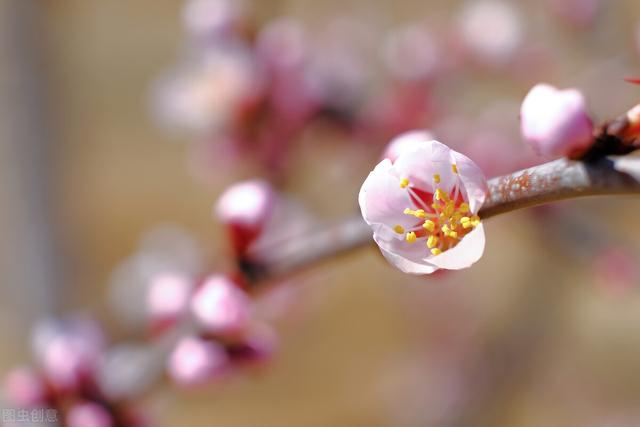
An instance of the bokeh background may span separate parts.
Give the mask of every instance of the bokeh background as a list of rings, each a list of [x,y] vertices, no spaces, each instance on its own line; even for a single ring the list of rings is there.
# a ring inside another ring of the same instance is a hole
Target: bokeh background
[[[470,270],[436,277],[407,277],[386,264],[373,246],[292,277],[286,286],[296,288],[296,303],[276,324],[281,337],[278,355],[266,370],[202,390],[183,392],[167,385],[142,399],[159,426],[328,426],[640,426],[640,278],[635,270],[640,259],[639,201],[632,198],[603,198],[565,202],[553,212],[519,212],[491,220],[487,225],[488,245],[483,259]],[[0,293],[0,373],[29,358],[29,334],[34,322],[46,315],[77,310],[96,314],[116,341],[141,334],[122,319],[113,295],[114,271],[140,247],[141,238],[158,229],[189,236],[201,247],[208,265],[224,265],[227,251],[222,228],[211,216],[212,203],[230,183],[263,173],[251,160],[237,162],[204,181],[188,166],[188,137],[167,132],[151,117],[151,84],[178,59],[185,37],[180,18],[183,2],[61,0],[57,1],[0,0]],[[593,22],[575,27],[550,10],[549,2],[506,1],[517,12],[522,49],[535,51],[511,79],[504,72],[473,67],[437,88],[437,97],[459,116],[441,127],[449,131],[497,108],[513,145],[522,144],[517,134],[517,106],[530,87],[539,81],[582,88],[598,121],[615,116],[639,101],[640,88],[624,82],[621,78],[640,74],[640,7],[635,0],[601,1]],[[283,191],[324,222],[356,212],[356,193],[381,149],[354,144],[342,133],[319,127],[306,133],[292,153]],[[285,16],[298,18],[316,32],[336,17],[349,17],[365,27],[372,52],[388,29],[420,21],[442,33],[455,32],[463,9],[474,1],[254,0],[250,6],[258,23]],[[504,156],[499,149],[490,152],[494,158]]]

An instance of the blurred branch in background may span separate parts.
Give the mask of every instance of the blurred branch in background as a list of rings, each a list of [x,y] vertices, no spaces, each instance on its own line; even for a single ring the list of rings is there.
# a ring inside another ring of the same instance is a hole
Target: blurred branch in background
[[[1,159],[4,178],[2,192],[3,215],[9,215],[12,227],[4,232],[2,241],[3,263],[3,282],[11,294],[16,315],[22,316],[22,322],[15,322],[28,329],[34,320],[55,313],[64,299],[61,254],[55,238],[53,161],[55,157],[51,128],[47,115],[47,104],[44,72],[40,2],[33,0],[9,0],[4,3],[3,23],[0,27],[0,76],[3,84],[0,106],[3,134],[0,138],[3,142]]]

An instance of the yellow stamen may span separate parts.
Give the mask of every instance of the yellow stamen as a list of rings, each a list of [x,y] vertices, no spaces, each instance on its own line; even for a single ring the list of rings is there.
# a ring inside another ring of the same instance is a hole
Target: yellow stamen
[[[432,250],[431,248],[431,253],[435,256],[440,255],[442,252],[442,250],[438,248],[433,248]]]
[[[449,237],[455,239],[459,238],[458,237],[458,233],[454,231],[452,231],[449,233]]]
[[[394,231],[399,234],[404,234],[405,230],[404,229],[401,225],[397,225],[394,227]]]
[[[417,240],[417,236],[416,236],[415,232],[410,232],[406,234],[406,241],[409,243],[413,243]]]
[[[453,173],[457,174],[458,172],[457,166],[456,164],[452,164],[452,169]]]
[[[405,188],[408,186],[409,186],[410,183],[408,178],[402,178],[400,181],[400,187],[404,189]]]
[[[472,223],[470,218],[465,216],[460,219],[460,222],[464,229],[468,229],[468,228],[472,227]]]
[[[438,243],[439,240],[437,236],[432,235],[428,237],[427,244],[427,245],[430,249],[435,247]]]
[[[404,214],[413,216],[417,218],[425,218],[426,216],[426,212],[422,209],[412,210],[408,208],[407,207],[404,211]]]
[[[441,179],[440,174],[434,174],[433,177],[435,183],[437,184],[441,182]]]
[[[430,220],[426,220],[423,225],[423,229],[424,228],[430,232],[433,232],[435,228],[435,224],[434,222]]]
[[[458,209],[461,213],[465,213],[469,212],[470,209],[468,203],[464,202],[465,203],[461,203]]]

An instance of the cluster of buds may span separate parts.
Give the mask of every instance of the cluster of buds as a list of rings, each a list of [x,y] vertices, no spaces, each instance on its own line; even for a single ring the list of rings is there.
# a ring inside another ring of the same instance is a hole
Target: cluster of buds
[[[259,364],[267,360],[273,350],[274,338],[268,327],[253,320],[250,296],[240,281],[227,275],[214,274],[197,283],[184,277],[160,275],[151,281],[147,298],[147,308],[151,330],[158,337],[171,328],[179,330],[181,325],[190,324],[193,329],[179,340],[167,360],[167,373],[175,383],[185,386],[193,386],[210,383],[233,371],[238,365]]]
[[[15,409],[15,425],[22,425],[26,422],[41,423],[48,425],[62,425],[70,427],[114,427],[118,426],[135,427],[143,427],[147,422],[125,401],[112,401],[101,388],[97,379],[99,363],[103,356],[105,345],[103,332],[93,320],[82,317],[74,317],[60,321],[46,321],[36,328],[33,338],[36,367],[23,366],[10,371],[5,378],[3,389],[5,402]]]

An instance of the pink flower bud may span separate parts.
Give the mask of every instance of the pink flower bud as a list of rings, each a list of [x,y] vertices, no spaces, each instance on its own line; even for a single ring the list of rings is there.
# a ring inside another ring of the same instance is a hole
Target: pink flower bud
[[[75,318],[70,321],[55,323],[46,323],[36,330],[35,339],[36,355],[49,382],[55,389],[61,392],[73,392],[91,380],[97,362],[104,348],[104,338],[101,330],[98,325],[89,319]]]
[[[275,332],[270,328],[264,325],[260,325],[251,331],[244,341],[230,346],[227,350],[229,356],[232,362],[236,364],[259,366],[268,362],[275,351],[277,343],[277,338]]]
[[[467,157],[434,140],[427,140],[419,133],[414,133],[414,147],[402,151],[394,163],[386,159],[377,165],[364,182],[359,195],[359,202],[364,219],[372,228],[374,238],[386,259],[403,272],[415,274],[428,274],[440,269],[459,269],[469,267],[481,257],[484,249],[484,231],[477,214],[486,197],[487,185],[482,171]]]
[[[90,402],[77,404],[70,408],[66,418],[66,426],[71,427],[114,427],[115,423],[113,417],[105,407],[96,403]]]
[[[432,134],[427,131],[412,131],[403,134],[391,140],[385,149],[382,158],[387,160],[388,158],[393,164],[403,151],[410,150],[422,141],[434,139]]]
[[[189,300],[192,289],[192,283],[189,278],[181,274],[163,273],[154,277],[149,285],[146,303],[147,312],[153,327],[163,328],[172,323],[180,317],[188,307]]]
[[[228,188],[220,197],[215,208],[216,217],[228,226],[233,247],[238,255],[242,255],[261,233],[264,225],[269,218],[273,210],[275,195],[273,189],[267,182],[260,180],[252,180],[235,184]]]
[[[227,354],[224,348],[215,342],[195,337],[182,338],[170,356],[168,363],[168,373],[171,379],[178,384],[185,386],[198,386],[218,378],[225,372],[228,362]]]
[[[227,277],[222,275],[215,275],[208,278],[196,293],[190,305],[194,316],[208,334],[226,337],[235,337],[243,333],[249,321],[249,297],[236,284]]]
[[[3,386],[3,394],[6,400],[12,405],[19,408],[28,408],[44,406],[48,393],[47,387],[43,379],[30,368],[25,366],[14,369],[7,374]]]
[[[574,156],[580,154],[590,147],[593,142],[593,123],[587,112],[583,95],[576,89],[559,90],[552,86],[545,84],[538,84],[528,93],[523,102],[520,114],[522,135],[537,153],[544,156]]]

